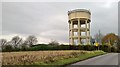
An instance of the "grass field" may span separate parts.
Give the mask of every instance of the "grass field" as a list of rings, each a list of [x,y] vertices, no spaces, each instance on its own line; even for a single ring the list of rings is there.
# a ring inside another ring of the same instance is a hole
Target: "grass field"
[[[105,52],[101,51],[88,51],[72,50],[63,50],[59,51],[34,51],[18,52],[6,52],[2,53],[3,57],[3,63],[1,64],[6,65],[64,65],[72,63],[78,61],[82,60],[95,56],[103,54],[105,54]]]

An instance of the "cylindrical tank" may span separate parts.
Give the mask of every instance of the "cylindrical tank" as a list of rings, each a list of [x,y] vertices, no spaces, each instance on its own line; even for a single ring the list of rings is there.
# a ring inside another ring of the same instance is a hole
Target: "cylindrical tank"
[[[78,18],[82,18],[90,20],[91,16],[91,14],[89,10],[83,9],[74,9],[76,10],[68,11],[68,16],[70,21],[71,20],[73,19],[73,20]]]

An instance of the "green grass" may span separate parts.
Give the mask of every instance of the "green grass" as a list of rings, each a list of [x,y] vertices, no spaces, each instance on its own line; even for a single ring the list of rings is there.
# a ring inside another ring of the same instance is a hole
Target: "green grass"
[[[100,55],[107,54],[105,52],[101,51],[96,51],[93,53],[88,53],[80,55],[81,56],[71,58],[59,60],[55,62],[47,63],[39,63],[41,64],[37,63],[37,65],[51,65],[52,67],[56,67],[55,65],[58,65],[57,67],[59,66],[59,65],[62,66],[60,65],[65,66],[66,66],[66,65],[74,63],[80,61],[90,58]]]

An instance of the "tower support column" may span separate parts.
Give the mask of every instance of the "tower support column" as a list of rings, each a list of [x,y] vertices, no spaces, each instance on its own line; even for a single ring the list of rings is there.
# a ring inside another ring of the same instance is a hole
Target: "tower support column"
[[[69,45],[70,43],[71,39],[70,35],[71,37],[71,20],[69,23]]]
[[[90,43],[90,23],[88,23],[88,29],[89,27],[88,36],[89,38],[88,39],[89,45]]]
[[[74,39],[73,38],[74,34],[73,27],[74,29],[73,22],[71,19],[71,45],[75,44],[74,43]]]
[[[80,26],[81,28],[80,19],[78,19],[78,44],[80,45],[81,44],[81,40],[80,35],[81,33]]]
[[[88,30],[87,32],[88,29],[87,24],[87,20],[85,20],[85,29],[86,41],[86,45],[88,42]]]

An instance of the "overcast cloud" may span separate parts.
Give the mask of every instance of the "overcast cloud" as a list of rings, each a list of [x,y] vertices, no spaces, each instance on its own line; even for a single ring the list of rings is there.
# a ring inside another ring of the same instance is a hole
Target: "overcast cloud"
[[[3,3],[2,4],[2,37],[0,37],[1,38],[5,38],[9,40],[10,40],[10,38],[16,35],[18,35],[24,38],[28,36],[29,35],[36,35],[39,41],[39,43],[47,43],[51,41],[52,40],[56,40],[60,42],[61,43],[68,43],[69,40],[68,39],[69,34],[68,33],[68,17],[67,13],[69,10],[85,8],[85,9],[89,9],[91,12],[91,36],[93,36],[99,31],[97,30],[101,30],[101,33],[105,34],[110,33],[112,32],[117,34],[118,32],[118,4],[115,2],[81,2],[75,3],[77,2],[72,3],[66,2],[56,3],[58,2],[51,3],[43,2],[27,2],[16,3],[18,2],[10,3],[5,2]]]

